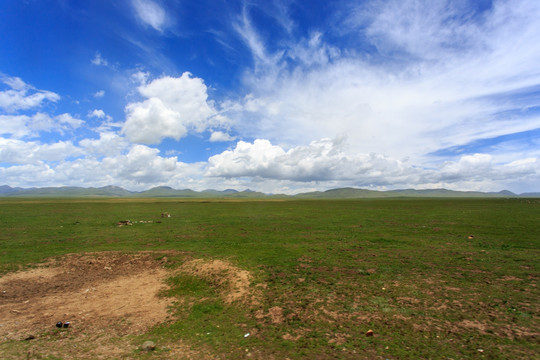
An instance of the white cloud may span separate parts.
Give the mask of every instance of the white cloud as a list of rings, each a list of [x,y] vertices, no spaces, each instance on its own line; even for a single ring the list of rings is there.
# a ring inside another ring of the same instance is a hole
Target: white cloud
[[[109,66],[109,65],[108,61],[103,58],[102,57],[100,52],[96,52],[94,57],[91,61],[91,63],[97,66],[105,66],[105,67]]]
[[[138,18],[145,24],[149,26],[162,33],[167,24],[167,17],[165,12],[163,8],[155,2],[150,0],[133,0],[132,3],[136,11]]]
[[[273,145],[267,140],[258,139],[251,143],[240,141],[235,148],[211,157],[208,162],[207,176],[230,179],[265,188],[270,192],[296,192],[302,189],[306,191],[325,189],[335,187],[351,186],[376,189],[417,188],[436,188],[445,187],[449,189],[464,190],[499,191],[502,185],[507,185],[511,188],[522,190],[513,180],[517,177],[529,183],[540,180],[540,159],[530,158],[508,163],[499,163],[489,154],[464,155],[456,161],[447,161],[438,168],[426,169],[416,167],[407,162],[372,153],[366,154],[350,154],[344,139],[337,140],[323,139],[311,142],[308,146],[297,146],[287,150],[280,146]]]
[[[54,92],[36,89],[32,86],[25,83],[24,81],[17,77],[2,77],[0,80],[11,88],[11,89],[0,91],[0,108],[10,112],[21,110],[25,110],[38,107],[45,101],[57,102],[60,98],[60,96]]]
[[[18,77],[6,77],[2,79],[2,81],[13,89],[16,90],[23,90],[27,88],[28,88],[28,86],[23,80]]]
[[[0,168],[0,178],[13,186],[55,186],[66,185],[99,186],[117,184],[131,190],[142,190],[159,185],[200,190],[211,188],[219,189],[234,188],[240,190],[249,188],[270,193],[293,193],[348,186],[385,190],[399,188],[444,188],[460,190],[498,191],[505,187],[515,191],[526,191],[540,182],[540,159],[528,158],[508,163],[499,163],[497,159],[487,154],[465,155],[455,161],[447,161],[438,168],[428,169],[417,168],[405,162],[375,154],[348,154],[345,139],[322,139],[311,143],[307,146],[298,146],[288,149],[260,139],[250,143],[240,141],[235,148],[211,157],[208,162],[189,164],[178,162],[176,157],[161,157],[158,149],[142,145],[130,145],[125,138],[109,132],[100,134],[100,139],[84,139],[76,146],[69,141],[45,144],[34,141],[26,142],[21,140],[0,138],[0,162],[12,163],[10,167]]]
[[[276,21],[289,38],[257,32],[256,16],[250,17],[249,9],[257,5],[247,4],[232,26],[253,56],[254,67],[245,71],[239,102],[234,99],[217,104],[208,98],[208,90],[203,80],[186,73],[179,77],[166,76],[150,81],[150,74],[135,68],[114,78],[116,89],[138,86],[135,100],[125,106],[125,123],[114,123],[103,109],[86,109],[89,123],[102,123],[91,130],[98,134],[75,143],[22,141],[45,132],[62,133],[83,127],[83,121],[67,113],[56,116],[42,111],[31,114],[23,111],[61,100],[59,94],[34,88],[17,77],[0,77],[7,90],[0,91],[0,132],[0,161],[14,166],[0,167],[0,178],[14,186],[51,185],[76,185],[97,186],[117,184],[132,190],[165,184],[177,188],[231,188],[290,193],[348,186],[382,189],[410,187],[494,191],[507,187],[514,191],[536,189],[540,180],[540,154],[537,141],[507,141],[478,150],[471,145],[462,156],[457,149],[450,159],[432,155],[436,150],[452,148],[503,135],[540,128],[540,116],[529,110],[540,106],[537,92],[540,76],[538,69],[540,3],[523,0],[493,2],[493,7],[478,15],[469,7],[474,2],[412,0],[356,2],[344,13],[347,20],[321,29],[312,28],[299,39],[294,37],[297,29],[283,3],[268,5],[266,21]],[[177,161],[175,149],[162,153],[156,148],[139,144],[159,144],[164,138],[180,139],[191,133],[210,133],[210,142],[257,139],[251,142],[239,141],[234,148],[211,157],[207,162],[187,164]],[[132,0],[137,18],[144,24],[162,33],[171,24],[159,1]],[[174,63],[151,44],[123,34],[146,58],[146,65],[174,73]],[[98,51],[90,62],[97,66],[112,66]],[[104,89],[92,94],[97,98],[105,96]],[[338,19],[340,15],[330,14],[326,20]],[[342,41],[332,42],[336,37],[343,36]]]
[[[137,71],[131,75],[131,80],[138,84],[139,85],[143,85],[147,83],[149,77],[149,73],[147,72],[141,71]]]
[[[244,6],[242,14],[237,23],[233,23],[233,27],[241,37],[245,44],[251,51],[255,65],[256,70],[258,70],[260,66],[265,67],[269,66],[273,67],[277,64],[282,55],[282,51],[275,54],[269,54],[263,41],[253,26],[249,15],[248,8]]]
[[[220,131],[213,131],[211,135],[209,141],[212,142],[228,142],[232,141],[236,139],[236,137],[230,135],[230,134]]]
[[[159,143],[163,138],[172,138],[178,140],[184,136],[191,130],[201,132],[213,126],[218,126],[223,119],[208,101],[207,89],[201,78],[191,78],[191,74],[186,72],[180,77],[162,77],[139,87],[138,91],[146,100],[139,102],[131,103],[126,106],[126,121],[122,129],[122,134],[125,134],[130,141],[138,143],[151,144]]]
[[[113,118],[109,115],[105,113],[102,109],[95,109],[90,112],[86,115],[90,118],[94,118],[102,120],[101,124],[97,128],[93,129],[98,133],[109,133],[114,128],[121,128],[123,124],[118,122],[113,122]]]
[[[119,155],[129,148],[129,142],[125,138],[118,135],[112,132],[101,132],[99,139],[84,139],[79,142],[79,145],[84,151],[87,156],[114,156]]]
[[[416,171],[397,160],[374,154],[362,154],[350,155],[345,152],[345,139],[332,140],[327,138],[312,142],[307,146],[298,146],[285,151],[282,147],[271,144],[268,140],[258,139],[251,143],[239,141],[236,148],[211,157],[209,161],[208,175],[223,177],[255,177],[305,182],[316,181],[353,181],[359,184],[367,185],[375,183],[403,182],[407,178],[415,175]]]
[[[15,139],[8,139],[0,137],[0,162],[15,164],[40,164],[44,162],[58,161],[63,160],[67,157],[79,156],[83,153],[69,141],[62,141],[50,144],[42,144],[38,142],[27,142]]]
[[[56,132],[62,134],[66,131],[78,128],[80,126],[85,122],[79,119],[74,118],[69,114],[66,113],[52,117],[47,114],[41,113],[37,113],[30,117],[20,116],[27,119],[26,124],[25,124],[33,135],[39,132]]]
[[[6,134],[11,135],[16,138],[21,138],[27,136],[37,136],[41,132],[56,132],[62,134],[66,131],[70,131],[79,127],[85,122],[83,120],[77,119],[66,113],[53,117],[52,117],[47,114],[39,112],[31,116],[25,115],[0,115],[0,134]]]
[[[30,121],[30,117],[23,115],[0,115],[0,134],[5,135],[11,135],[16,138],[20,138],[28,135],[32,132],[26,124]]]
[[[104,97],[105,93],[105,91],[104,90],[100,90],[98,91],[92,95],[96,98],[100,98]]]
[[[62,184],[55,181],[55,171],[43,162],[38,164],[28,164],[5,167],[0,167],[0,178],[2,178],[6,184],[10,184],[13,186],[29,187],[38,186],[57,186]]]
[[[327,44],[323,41],[323,34],[320,32],[314,32],[308,39],[304,39],[288,50],[286,56],[292,60],[300,62],[304,66],[308,67],[316,65],[319,66],[323,66],[328,64],[333,60],[338,59],[341,54],[340,50],[334,46]]]
[[[160,143],[163,138],[169,137],[177,140],[186,135],[187,130],[182,121],[180,114],[170,109],[158,98],[151,98],[140,103],[130,104],[126,107],[127,119],[122,129],[122,134],[125,134],[132,142],[150,144]]]
[[[94,109],[93,111],[89,113],[89,117],[94,117],[99,118],[101,119],[106,117],[106,115],[104,111],[100,109]]]
[[[517,160],[507,163],[496,163],[491,155],[487,154],[474,154],[472,155],[464,155],[456,161],[451,161],[445,162],[436,175],[439,181],[452,182],[452,180],[465,181],[484,181],[488,180],[497,181],[510,182],[517,179],[524,180],[532,178],[538,179],[540,176],[540,159],[536,158],[526,158]]]
[[[517,94],[529,92],[540,83],[537,55],[540,48],[539,3],[530,1],[494,2],[494,8],[474,17],[463,2],[406,1],[371,1],[350,12],[349,24],[339,31],[359,37],[358,49],[337,50],[325,41],[325,34],[314,32],[310,38],[295,42],[284,42],[271,54],[247,16],[235,28],[243,37],[258,61],[251,72],[246,73],[245,80],[249,93],[242,102],[242,110],[231,109],[227,116],[240,120],[236,129],[243,137],[268,139],[275,143],[307,145],[310,140],[347,134],[352,152],[384,154],[396,158],[407,156],[419,166],[426,160],[426,155],[441,148],[467,144],[473,141],[540,128],[540,117],[533,115],[523,116],[505,115],[509,112],[522,110],[526,106],[540,106],[537,96],[529,96],[525,105]],[[375,46],[378,52],[363,53],[366,44]]]
[[[159,156],[159,150],[142,145],[136,145],[131,148],[128,153],[122,155],[108,156],[101,159],[87,157],[68,162],[63,162],[54,168],[54,182],[65,184],[80,183],[80,179],[84,180],[86,186],[103,186],[111,184],[118,184],[130,190],[144,190],[157,184],[171,184],[180,171],[186,168],[185,164],[177,163],[176,158],[166,158]]]
[[[165,185],[181,188],[189,184],[198,183],[202,173],[202,164],[188,164],[177,162],[175,157],[159,157],[159,150],[142,145],[129,146],[125,140],[111,133],[101,134],[100,139],[82,141],[79,148],[68,142],[62,142],[51,144],[41,144],[37,142],[25,142],[20,140],[4,139],[0,138],[0,160],[12,163],[10,167],[0,167],[0,177],[4,182],[13,186],[29,187],[34,186],[92,186],[96,187],[115,184],[131,190],[144,190],[157,185]],[[101,157],[92,155],[103,155],[108,153]],[[73,161],[70,157],[76,157]]]
[[[58,124],[60,124],[61,128],[66,130],[70,128],[75,129],[81,126],[84,122],[83,120],[75,118],[69,114],[68,113],[64,113],[54,117]]]

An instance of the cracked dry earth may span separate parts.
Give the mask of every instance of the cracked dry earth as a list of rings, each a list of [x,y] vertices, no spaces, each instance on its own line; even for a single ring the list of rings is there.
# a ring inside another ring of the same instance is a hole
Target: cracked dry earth
[[[64,359],[99,358],[129,358],[140,345],[139,340],[134,340],[133,335],[143,334],[153,327],[169,319],[168,307],[173,299],[157,296],[165,287],[165,279],[172,274],[162,266],[168,259],[163,254],[149,253],[125,254],[110,252],[105,253],[71,254],[59,259],[54,259],[29,270],[6,274],[0,280],[0,359],[27,359],[57,357]],[[161,358],[191,358],[204,359],[210,357],[199,349],[196,354],[188,345],[180,343],[168,345],[168,352]],[[24,349],[24,354],[15,354],[9,346],[10,341],[25,342],[23,346],[16,346],[17,350]],[[69,328],[56,329],[55,323],[70,321]]]

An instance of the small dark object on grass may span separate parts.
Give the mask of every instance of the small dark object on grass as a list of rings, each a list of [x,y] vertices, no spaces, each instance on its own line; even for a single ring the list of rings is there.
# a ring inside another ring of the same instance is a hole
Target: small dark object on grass
[[[33,335],[28,335],[24,340],[28,341],[29,340],[35,339],[35,336]]]
[[[156,349],[156,346],[154,342],[152,341],[145,341],[141,347],[143,351],[152,351]]]
[[[67,320],[63,325],[64,328],[68,328],[70,324],[69,320],[68,322]]]
[[[61,328],[62,328],[63,324],[60,320],[59,322],[56,323],[56,327]]]
[[[129,225],[130,227],[133,223],[129,220],[122,220],[117,223],[117,226],[121,227],[124,226]]]
[[[366,335],[367,337],[374,336],[374,334],[373,330],[368,330],[366,333]]]

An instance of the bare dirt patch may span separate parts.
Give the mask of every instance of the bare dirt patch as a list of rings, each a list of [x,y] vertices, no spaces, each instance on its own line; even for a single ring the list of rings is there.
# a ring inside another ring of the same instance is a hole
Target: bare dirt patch
[[[281,324],[283,323],[285,318],[283,314],[283,310],[280,306],[275,306],[270,308],[266,314],[264,312],[262,309],[257,310],[255,314],[255,318],[259,320],[261,320],[265,318],[269,318],[273,324]]]
[[[20,358],[12,354],[13,347],[17,350],[26,349],[23,358],[39,358],[51,355],[67,359],[76,358],[109,358],[129,356],[140,344],[131,344],[130,336],[143,334],[153,327],[170,319],[168,308],[172,300],[157,296],[165,287],[165,279],[172,274],[162,266],[168,259],[151,252],[128,254],[111,252],[107,253],[72,254],[59,259],[53,259],[33,269],[7,274],[0,278],[0,342],[16,341],[21,345],[0,347],[1,358]],[[179,358],[174,354],[178,348],[186,359],[191,353],[194,358],[210,358],[202,353],[195,354],[188,346],[177,343],[163,354],[162,358]],[[56,328],[56,322],[71,322],[67,328]]]

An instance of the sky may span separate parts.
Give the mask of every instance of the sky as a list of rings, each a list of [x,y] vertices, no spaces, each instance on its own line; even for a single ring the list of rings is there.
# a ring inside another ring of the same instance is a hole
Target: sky
[[[0,183],[16,187],[74,186],[93,187],[116,185],[136,192],[163,185],[179,189],[251,190],[289,194],[342,187],[353,187],[377,190],[443,188],[466,191],[512,191],[517,193],[540,192],[540,2],[536,0],[307,0],[197,0],[4,0],[0,2]]]

